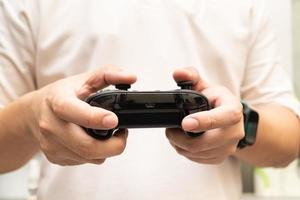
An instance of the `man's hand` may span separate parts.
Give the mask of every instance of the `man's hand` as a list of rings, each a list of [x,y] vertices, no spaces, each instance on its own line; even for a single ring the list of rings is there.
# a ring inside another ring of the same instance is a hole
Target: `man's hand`
[[[33,116],[28,122],[31,130],[38,141],[42,150],[50,162],[61,165],[76,165],[86,163],[102,164],[106,158],[121,154],[125,148],[127,135],[127,131],[120,131],[113,136],[110,140],[104,141],[98,141],[89,136],[80,126],[97,129],[107,130],[116,127],[118,123],[118,118],[114,113],[97,107],[92,107],[83,101],[86,98],[98,90],[108,86],[120,83],[132,84],[136,81],[136,77],[116,69],[103,69],[96,71],[82,74],[60,80],[41,89],[32,93],[32,109]]]
[[[199,112],[185,117],[182,122],[182,129],[166,129],[166,135],[169,141],[178,153],[195,162],[207,164],[218,164],[224,161],[228,156],[233,155],[236,151],[238,143],[244,136],[242,105],[240,102],[239,98],[235,97],[228,89],[220,86],[211,86],[201,79],[196,69],[192,68],[177,69],[173,75],[176,82],[189,80],[193,81],[193,89],[206,96],[213,108],[209,111]],[[194,138],[186,136],[182,130],[195,133],[205,131],[205,133],[199,137]]]

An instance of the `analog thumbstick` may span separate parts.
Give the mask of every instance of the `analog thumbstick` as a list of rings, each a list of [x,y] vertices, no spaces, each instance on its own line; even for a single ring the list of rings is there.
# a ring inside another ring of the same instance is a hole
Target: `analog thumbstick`
[[[192,90],[193,82],[191,81],[180,81],[182,82],[178,82],[177,84],[181,89]]]
[[[127,90],[131,88],[131,85],[129,84],[118,84],[114,87],[116,87],[116,89],[121,90]]]

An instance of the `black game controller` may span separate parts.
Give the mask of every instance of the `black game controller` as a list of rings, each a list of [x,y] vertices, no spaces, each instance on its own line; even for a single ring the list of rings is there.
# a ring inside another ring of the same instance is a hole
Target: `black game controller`
[[[110,138],[116,130],[128,128],[181,128],[181,123],[184,117],[197,112],[209,110],[210,106],[206,97],[192,90],[192,81],[184,81],[177,84],[181,89],[170,91],[127,91],[131,86],[127,84],[122,84],[116,85],[116,90],[108,90],[100,91],[86,99],[86,102],[92,106],[100,107],[113,112],[116,114],[119,120],[119,124],[116,128],[109,130],[100,130],[85,128],[88,134],[97,139],[102,139],[102,140]],[[187,132],[186,134],[192,137],[201,135],[203,133],[191,133]]]

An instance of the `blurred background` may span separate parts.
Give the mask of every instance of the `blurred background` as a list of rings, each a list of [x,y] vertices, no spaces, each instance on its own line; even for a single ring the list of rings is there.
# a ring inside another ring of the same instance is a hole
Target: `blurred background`
[[[293,163],[288,167],[284,169],[266,169],[254,168],[242,163],[241,171],[242,169],[245,196],[243,198],[244,200],[257,199],[276,199],[280,200],[291,199],[300,199],[300,161],[298,160]],[[267,0],[270,8],[272,22],[277,35],[284,65],[294,82],[298,97],[300,97],[300,0]],[[18,171],[0,176],[0,200],[26,200],[30,195],[30,191],[34,191],[38,177],[39,169],[37,158]]]

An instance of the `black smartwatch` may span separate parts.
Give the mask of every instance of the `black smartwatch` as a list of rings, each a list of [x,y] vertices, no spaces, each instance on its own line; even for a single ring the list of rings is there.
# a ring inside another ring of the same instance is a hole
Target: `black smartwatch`
[[[258,126],[259,120],[259,114],[255,110],[251,109],[245,101],[242,101],[243,108],[244,126],[244,130],[245,134],[244,138],[239,141],[238,146],[239,149],[246,148],[244,147],[252,145],[255,143]]]

